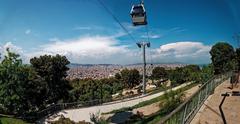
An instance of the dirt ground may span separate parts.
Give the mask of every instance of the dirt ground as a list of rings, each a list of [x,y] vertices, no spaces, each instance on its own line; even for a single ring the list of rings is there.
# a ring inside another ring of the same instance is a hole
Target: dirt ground
[[[144,106],[133,110],[133,113],[136,114],[137,112],[138,111],[143,113],[143,115],[148,116],[146,115],[150,115],[160,110],[161,106],[160,108],[160,103],[162,102],[157,102],[155,103],[154,103],[150,105]]]
[[[240,91],[240,85],[238,84],[233,90],[229,89],[230,85],[229,80],[226,81],[218,86],[215,90],[213,95],[210,95],[192,121],[191,124],[223,124],[222,118],[221,115],[219,108],[219,106],[223,98],[224,97],[220,95],[223,93],[235,91]],[[225,102],[224,102],[222,107],[224,112],[227,123],[228,124],[240,124],[240,96],[231,96],[231,93],[229,97],[226,97]]]
[[[200,85],[199,85],[192,87],[192,88],[187,90],[184,92],[185,98],[186,100],[188,98],[199,89]]]

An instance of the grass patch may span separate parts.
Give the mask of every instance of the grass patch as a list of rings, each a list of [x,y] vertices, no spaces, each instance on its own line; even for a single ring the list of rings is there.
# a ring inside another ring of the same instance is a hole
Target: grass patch
[[[107,114],[118,113],[128,111],[132,111],[133,110],[132,107],[126,107],[119,109],[108,112],[104,113],[101,114]]]
[[[161,87],[158,87],[158,88],[147,91],[147,93],[151,94],[150,95],[158,93],[165,90],[166,88],[165,89],[162,85]],[[167,87],[169,89],[172,87]]]
[[[20,119],[13,118],[5,117],[0,116],[0,124],[30,124]]]
[[[175,109],[182,103],[185,101],[180,101],[182,102],[176,102],[171,105],[167,107],[166,106],[162,108],[162,109],[155,113],[147,117],[145,117],[141,120],[134,123],[136,124],[155,124],[157,123],[164,117]],[[175,91],[172,91],[176,93],[178,93],[176,94],[182,93],[187,90],[197,85],[196,83],[193,83],[189,85]],[[162,100],[165,100],[164,94],[162,97],[163,97]],[[169,102],[168,104],[170,104]]]
[[[159,111],[148,116],[143,117],[139,118],[140,117],[130,118],[128,121],[132,123],[139,124],[154,124],[160,121],[161,118],[168,114],[172,111],[184,101],[182,101],[183,93],[184,92],[176,91],[170,91],[164,94],[164,103],[162,107],[163,108],[159,110]]]
[[[146,101],[141,102],[138,104],[133,106],[132,109],[138,108],[148,105],[158,102],[164,99],[163,95],[160,96]]]
[[[164,99],[164,95],[160,95],[162,96],[159,96],[155,98],[145,101],[142,102],[130,108],[132,108],[133,109],[142,107],[148,105],[158,102]],[[182,92],[191,88],[197,85],[196,83],[192,83],[192,84],[186,86],[175,91],[176,92]]]

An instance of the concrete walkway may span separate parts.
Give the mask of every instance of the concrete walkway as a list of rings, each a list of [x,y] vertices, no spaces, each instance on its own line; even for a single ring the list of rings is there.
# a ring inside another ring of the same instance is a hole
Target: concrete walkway
[[[196,115],[193,119],[191,123],[192,124],[223,124],[223,122],[219,108],[219,106],[223,98],[224,97],[220,95],[227,92],[238,91],[240,91],[240,86],[239,84],[232,90],[228,88],[231,86],[229,80],[228,80],[216,87],[214,93],[215,94],[210,95],[206,101],[204,103]],[[227,123],[228,124],[239,124],[240,122],[240,96],[228,96],[230,97],[226,97],[225,101],[222,107]]]
[[[61,115],[61,114],[65,117],[69,118],[74,121],[76,122],[85,120],[86,122],[90,122],[90,113],[94,113],[95,114],[99,112],[102,113],[111,112],[109,111],[120,109],[126,107],[131,107],[141,102],[149,100],[155,98],[164,94],[164,91],[151,95],[145,96],[146,97],[141,97],[137,99],[135,99],[124,101],[122,102],[118,101],[114,103],[108,104],[104,104],[102,105],[89,107],[77,109],[67,110],[63,110],[58,113],[57,114],[57,115]],[[188,83],[186,83],[173,88],[172,89],[172,90],[176,90],[186,86],[192,83],[190,82]],[[56,120],[60,117],[54,117],[54,115],[52,116],[46,120],[45,121],[45,123],[47,123],[46,121],[49,121]]]

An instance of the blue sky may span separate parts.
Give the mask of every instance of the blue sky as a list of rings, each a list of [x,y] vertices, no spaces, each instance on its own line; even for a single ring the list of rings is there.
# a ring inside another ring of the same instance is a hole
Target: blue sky
[[[98,2],[97,0],[4,0],[0,0],[0,45],[2,50],[6,47],[10,47],[21,55],[27,64],[30,57],[46,54],[54,54],[58,53],[67,56],[71,62],[78,63],[104,63],[125,64],[142,62],[140,52],[135,43]],[[148,23],[148,29],[152,46],[147,52],[148,62],[155,63],[159,62],[164,63],[172,62],[195,63],[199,64],[210,62],[209,51],[212,45],[219,41],[224,41],[229,43],[236,47],[236,43],[232,38],[233,34],[240,32],[240,0],[145,0],[145,6],[147,11]],[[133,4],[139,3],[139,0],[102,0],[109,9],[128,30],[134,37],[137,41],[147,40],[146,27],[133,27],[131,24],[131,19],[129,15],[130,9]]]

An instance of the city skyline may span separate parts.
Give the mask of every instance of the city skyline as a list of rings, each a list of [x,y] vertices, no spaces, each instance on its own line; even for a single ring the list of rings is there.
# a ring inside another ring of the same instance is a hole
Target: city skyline
[[[137,47],[135,43],[111,16],[106,11],[97,0],[73,0],[69,2],[63,0],[41,1],[37,1],[25,0],[25,2],[14,0],[0,0],[0,51],[3,52],[6,47],[10,47],[14,51],[19,53],[22,57],[25,63],[28,63],[29,58],[45,54],[59,54],[67,56],[71,63],[92,64],[125,64],[142,63],[141,50]],[[145,0],[145,4],[147,13],[149,36],[151,44],[151,48],[147,49],[147,59],[148,63],[164,63],[179,62],[189,64],[204,64],[210,62],[209,50],[213,44],[220,41],[224,41],[229,43],[236,47],[236,44],[232,38],[233,34],[240,31],[239,1],[235,0],[188,0],[180,2],[176,0],[150,1]],[[148,40],[145,26],[137,27],[132,27],[131,20],[129,13],[132,5],[140,2],[136,0],[128,1],[130,0],[102,0],[112,13],[117,17],[120,22],[131,34],[137,41]]]

